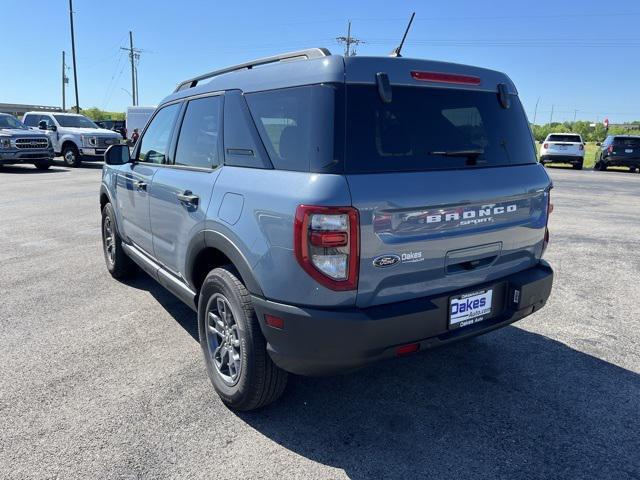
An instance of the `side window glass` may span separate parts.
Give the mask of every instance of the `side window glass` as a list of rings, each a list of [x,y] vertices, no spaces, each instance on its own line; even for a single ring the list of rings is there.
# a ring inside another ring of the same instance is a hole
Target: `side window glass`
[[[213,96],[192,100],[188,102],[178,139],[174,165],[179,165],[204,168],[212,168],[220,163],[219,154],[220,130],[221,96]]]
[[[33,127],[37,126],[37,116],[35,115],[27,115],[24,119],[24,123],[26,126]]]
[[[224,105],[224,136],[225,158],[224,162],[226,165],[252,168],[272,168],[272,165],[263,146],[243,95],[238,91],[226,91]]]
[[[177,103],[163,108],[155,115],[145,132],[142,138],[138,156],[138,161],[157,164],[165,164],[169,162],[168,156],[170,139],[177,115],[180,109],[181,105]]]
[[[40,119],[47,121],[47,126],[50,127],[55,125],[54,121],[51,116],[45,115]]]

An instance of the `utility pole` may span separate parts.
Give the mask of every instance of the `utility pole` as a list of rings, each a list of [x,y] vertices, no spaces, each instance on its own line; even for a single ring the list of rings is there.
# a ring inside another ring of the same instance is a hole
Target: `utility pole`
[[[574,112],[573,123],[575,123],[577,115],[577,111],[579,110],[575,109]]]
[[[69,0],[69,6],[70,24],[72,47],[72,53],[73,73],[74,77],[75,99],[76,106],[75,104],[76,113],[79,113],[80,108],[79,105],[78,84],[77,77],[76,59],[75,46],[74,23],[73,22],[73,11],[72,0]]]
[[[550,121],[549,123],[551,126],[553,117],[554,110],[554,106],[556,106],[552,104],[552,106],[550,116]]]
[[[69,82],[69,78],[66,75],[66,57],[65,59],[66,52],[62,50],[62,110],[66,112],[66,84],[70,83]]]
[[[136,96],[135,103],[137,105],[139,105],[139,96],[138,79],[138,75],[137,64],[136,62],[135,69],[135,92]],[[139,55],[138,53],[138,57],[139,59]]]
[[[135,76],[135,68],[134,61],[135,63],[133,45],[132,31],[129,31],[130,43],[130,55],[131,67],[132,83],[132,87],[133,105],[136,106],[136,99]]]
[[[345,44],[345,57],[352,56],[356,56],[357,53],[355,48],[358,45],[365,43],[365,42],[359,39],[355,38],[351,36],[351,23],[349,20],[348,25],[347,37],[341,36],[336,38],[337,43]],[[353,50],[351,47],[354,46]]]
[[[137,69],[136,62],[139,60],[142,50],[134,48],[133,44],[133,40],[132,31],[129,31],[130,44],[129,47],[121,47],[121,50],[129,51],[129,55],[131,64],[131,79],[132,89],[131,93],[133,106],[138,105],[138,86]]]
[[[541,97],[538,97],[538,98],[535,105],[534,114],[533,122],[534,126],[536,124],[536,120],[538,107]]]

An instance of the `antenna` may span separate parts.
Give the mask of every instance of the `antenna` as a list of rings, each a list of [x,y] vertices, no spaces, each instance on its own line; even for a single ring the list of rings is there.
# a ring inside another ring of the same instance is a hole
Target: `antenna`
[[[414,11],[411,16],[408,24],[401,41],[399,46],[390,53],[391,58],[392,57],[401,57],[401,53],[400,53],[413,20],[415,15]]]

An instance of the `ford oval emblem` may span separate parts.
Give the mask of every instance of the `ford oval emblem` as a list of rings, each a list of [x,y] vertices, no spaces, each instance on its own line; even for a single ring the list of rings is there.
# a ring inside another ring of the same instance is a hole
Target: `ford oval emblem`
[[[376,257],[373,261],[373,265],[380,268],[384,268],[392,266],[398,264],[402,258],[398,255],[392,254],[386,254],[388,255],[383,255]]]

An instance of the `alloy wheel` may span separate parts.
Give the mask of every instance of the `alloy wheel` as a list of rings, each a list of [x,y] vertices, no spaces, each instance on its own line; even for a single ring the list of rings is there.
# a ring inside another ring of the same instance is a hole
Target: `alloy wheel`
[[[221,378],[227,385],[232,386],[238,382],[242,368],[242,350],[237,323],[228,300],[221,293],[217,293],[212,296],[207,313],[206,330],[208,353],[212,362]]]
[[[110,216],[106,216],[104,221],[103,232],[105,254],[110,264],[113,265],[115,264],[115,240]]]

